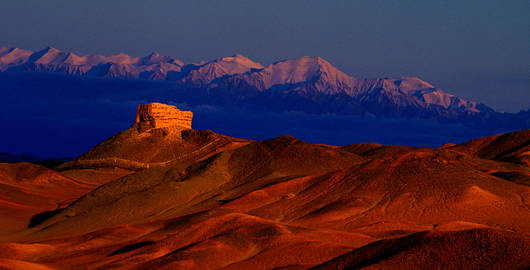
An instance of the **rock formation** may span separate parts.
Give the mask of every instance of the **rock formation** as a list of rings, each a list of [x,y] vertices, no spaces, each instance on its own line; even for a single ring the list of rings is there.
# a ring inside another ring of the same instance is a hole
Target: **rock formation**
[[[191,111],[180,111],[177,107],[159,103],[152,103],[148,104],[142,104],[138,106],[135,124],[138,126],[138,132],[144,132],[154,128],[173,127],[178,127],[184,129],[191,129],[191,125],[193,114]]]
[[[131,172],[157,167],[163,167],[178,164],[184,168],[206,158],[226,150],[240,147],[252,141],[229,137],[206,130],[195,130],[191,128],[193,113],[189,111],[181,111],[174,106],[156,103],[138,105],[135,124],[126,130],[122,131],[107,139],[75,159],[60,165],[56,169],[63,171],[91,169],[112,169],[114,174],[116,168]],[[2,188],[0,180],[0,196]],[[0,206],[0,216],[2,215]]]

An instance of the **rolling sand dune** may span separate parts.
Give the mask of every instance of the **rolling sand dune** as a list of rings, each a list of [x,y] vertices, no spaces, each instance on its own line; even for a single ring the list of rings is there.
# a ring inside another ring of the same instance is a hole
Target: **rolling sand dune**
[[[434,148],[361,144],[342,147],[310,144],[289,136],[254,142],[227,137],[208,131],[197,131],[169,126],[144,132],[135,124],[128,130],[114,136],[73,161],[59,167],[60,173],[30,164],[1,165],[3,183],[14,191],[2,193],[2,199],[8,201],[0,209],[11,220],[18,222],[18,232],[4,235],[0,247],[0,268],[15,269],[303,269],[314,267],[318,269],[424,269],[428,267],[468,269],[527,269],[530,265],[530,167],[519,159],[505,158],[523,154],[530,140],[529,130],[474,140],[464,144]],[[35,203],[27,214],[14,209],[14,204],[26,205],[30,199],[51,201],[69,200],[64,208],[43,216],[28,226],[31,216],[47,207],[38,208]],[[26,191],[39,186],[46,186],[46,194],[26,195]]]

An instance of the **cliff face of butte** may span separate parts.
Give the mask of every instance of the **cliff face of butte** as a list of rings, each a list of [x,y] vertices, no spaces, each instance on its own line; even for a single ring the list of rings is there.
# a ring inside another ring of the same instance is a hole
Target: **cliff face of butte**
[[[193,114],[191,111],[180,111],[177,107],[159,103],[152,103],[148,104],[142,104],[138,107],[135,121],[138,127],[138,131],[141,132],[147,131],[154,128],[171,127],[176,126],[185,129],[191,129]]]

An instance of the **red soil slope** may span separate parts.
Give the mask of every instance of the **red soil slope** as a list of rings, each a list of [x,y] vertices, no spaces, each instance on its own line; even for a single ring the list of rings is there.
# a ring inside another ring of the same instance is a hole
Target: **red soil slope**
[[[451,147],[452,150],[459,151],[483,158],[488,159],[517,163],[530,166],[530,129],[517,132],[502,134],[494,136],[476,139],[469,142]]]
[[[343,255],[311,269],[426,269],[430,268],[457,269],[524,269],[530,265],[530,257],[526,256],[530,247],[530,239],[510,232],[498,231],[486,229],[476,229],[453,232],[427,231],[413,234],[405,237],[387,240],[381,240]]]
[[[22,163],[10,164],[0,163],[0,200],[1,204],[0,211],[0,235],[4,234],[8,232],[26,227],[30,224],[30,219],[35,215],[47,211],[51,211],[65,207],[70,203],[79,197],[97,186],[91,183],[64,176],[57,172],[36,164],[26,163]]]

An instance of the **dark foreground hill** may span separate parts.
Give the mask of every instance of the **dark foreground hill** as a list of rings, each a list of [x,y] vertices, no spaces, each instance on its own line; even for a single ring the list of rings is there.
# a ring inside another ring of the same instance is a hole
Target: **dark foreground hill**
[[[525,161],[530,152],[530,134],[527,130],[485,138],[458,145],[447,145],[437,148],[365,144],[339,146],[308,144],[289,135],[263,141],[249,141],[226,137],[212,132],[197,131],[175,126],[153,126],[145,131],[136,123],[130,129],[114,136],[53,173],[41,174],[38,183],[45,183],[49,194],[60,194],[57,190],[75,180],[98,188],[72,187],[83,195],[59,208],[38,208],[43,211],[54,211],[36,220],[27,215],[18,217],[21,226],[0,234],[0,267],[7,269],[113,269],[305,269],[313,267],[320,269],[423,269],[427,267],[469,269],[527,269],[530,265],[530,169]],[[31,186],[36,175],[27,176],[14,169],[6,169],[4,175],[12,189],[24,191],[20,182]],[[14,194],[10,204],[20,203],[24,197]],[[2,211],[13,217],[15,212],[4,204]],[[122,164],[146,165],[125,168]],[[55,181],[45,181],[47,175]]]

